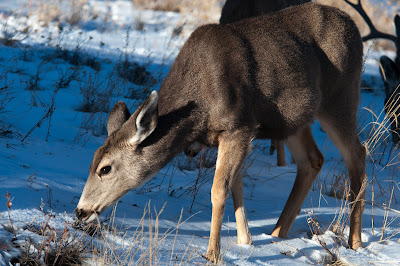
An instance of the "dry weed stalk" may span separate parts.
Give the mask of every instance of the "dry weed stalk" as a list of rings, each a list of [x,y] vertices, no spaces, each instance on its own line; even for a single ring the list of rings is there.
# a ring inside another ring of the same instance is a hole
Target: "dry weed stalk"
[[[380,183],[378,176],[385,171],[392,175],[392,181],[398,171],[400,159],[400,153],[397,152],[399,147],[398,145],[390,141],[390,136],[394,132],[390,129],[392,123],[396,123],[397,119],[392,119],[392,117],[396,115],[400,106],[399,97],[395,97],[396,91],[387,102],[387,103],[378,115],[373,112],[370,108],[363,108],[367,113],[371,114],[372,121],[363,127],[361,131],[366,133],[367,137],[364,145],[367,151],[368,162],[371,166],[373,174],[370,178],[370,182],[372,186],[378,185],[380,190],[380,195],[376,195],[374,188],[372,188],[374,194],[373,197],[373,201],[375,200],[375,196],[384,196],[387,194],[385,188]],[[395,182],[391,182],[389,186],[394,186]],[[395,101],[392,99],[398,99]]]
[[[47,142],[50,135],[50,132],[52,117],[55,110],[55,100],[59,89],[56,87],[53,92],[51,103],[50,107],[44,112],[44,114],[39,120],[28,132],[21,140],[21,143],[25,141],[25,140],[35,129],[40,128],[43,123],[47,120],[48,120],[48,125],[46,137],[45,139],[46,141]]]
[[[335,215],[335,217],[329,226],[336,235],[340,241],[340,242],[345,243],[344,238],[344,230],[349,222],[350,217],[356,205],[355,203],[361,200],[362,196],[365,192],[367,185],[367,179],[364,179],[359,192],[355,198],[353,202],[350,202],[350,185],[345,178],[344,185],[345,189],[345,193],[343,195],[341,202],[341,207],[339,213]]]
[[[169,257],[171,263],[175,264],[179,260],[178,255],[174,250],[179,228],[186,220],[182,222],[182,210],[176,227],[167,229],[162,235],[159,230],[160,216],[164,210],[165,204],[159,212],[154,207],[154,216],[151,210],[149,201],[145,206],[143,214],[138,224],[131,237],[128,236],[128,231],[130,228],[123,229],[117,227],[115,219],[115,214],[117,205],[114,207],[107,225],[102,225],[98,219],[97,235],[100,242],[93,246],[93,259],[96,264],[107,265],[158,265],[162,262],[160,260],[166,251],[164,251],[163,243],[165,239],[175,232],[175,235]],[[195,250],[189,251],[190,243],[181,256],[179,265],[184,265],[195,257]]]
[[[16,237],[16,232],[13,223],[12,218],[11,220],[10,210],[12,206],[12,200],[15,198],[11,198],[11,194],[7,191],[8,192],[4,195],[3,195],[7,200],[6,206],[7,206],[8,215],[8,219],[7,224],[8,222],[7,228],[8,226],[7,230],[10,232]]]
[[[385,232],[387,224],[388,216],[389,216],[389,212],[391,205],[392,199],[393,197],[394,187],[392,187],[391,195],[389,201],[388,205],[385,204],[385,212],[384,219],[381,231],[381,235],[379,241],[380,243],[381,241],[382,243]]]

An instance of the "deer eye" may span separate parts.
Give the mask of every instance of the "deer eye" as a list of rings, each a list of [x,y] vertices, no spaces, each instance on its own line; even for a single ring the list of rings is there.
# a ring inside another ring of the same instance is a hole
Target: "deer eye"
[[[106,166],[100,169],[100,176],[107,175],[111,170],[111,166]]]

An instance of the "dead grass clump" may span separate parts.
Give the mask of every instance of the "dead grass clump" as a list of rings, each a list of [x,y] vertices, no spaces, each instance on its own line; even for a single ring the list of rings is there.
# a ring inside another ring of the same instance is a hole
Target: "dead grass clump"
[[[71,26],[77,25],[83,20],[84,16],[84,7],[87,3],[88,0],[70,0],[69,3],[70,3],[69,8],[69,13],[66,19],[66,20]]]
[[[33,0],[30,2],[31,10],[33,11],[29,12],[33,15],[37,15],[39,21],[47,25],[51,22],[65,22],[73,26],[78,24],[85,18],[86,14],[85,7],[88,1],[86,0],[72,0],[68,1],[56,0]]]
[[[62,89],[60,88],[65,88],[69,86],[69,85],[73,80],[77,80],[80,74],[80,67],[69,67],[64,71],[60,73],[59,79],[56,83],[56,87]]]
[[[123,79],[119,78],[115,68],[114,68],[112,72],[105,76],[98,72],[93,73],[91,72],[82,72],[82,76],[79,80],[80,84],[79,86],[82,99],[81,103],[77,106],[76,111],[82,112],[82,120],[81,125],[73,141],[75,143],[85,144],[89,140],[90,136],[89,134],[96,136],[101,136],[107,133],[105,126],[110,108],[110,103],[114,95],[121,95],[121,91],[126,89],[126,83]]]
[[[58,230],[51,226],[51,220],[55,217],[51,212],[45,214],[43,200],[40,209],[43,215],[43,222],[37,223],[31,223],[23,227],[22,230],[27,230],[33,233],[35,237],[31,236],[24,240],[13,243],[14,247],[21,251],[20,257],[11,259],[20,265],[81,265],[85,259],[87,243],[83,238],[71,232],[71,225],[66,222],[63,230]],[[14,225],[13,221],[10,214],[13,199],[8,192],[5,196],[7,200],[8,217],[7,228],[15,240],[20,239],[21,229]]]
[[[102,86],[105,81],[101,81],[99,73],[93,74],[89,73],[86,77],[85,81],[81,83],[79,88],[82,98],[82,104],[78,107],[77,111],[92,113],[103,112],[108,113],[110,104],[109,103],[110,98],[112,95],[112,88],[107,88],[102,92],[98,89],[102,87]]]
[[[147,65],[137,63],[137,62],[132,61],[128,60],[125,60],[121,62],[116,64],[116,70],[118,74],[118,76],[134,84],[143,86],[146,85],[152,85],[155,81],[155,80],[152,74],[147,69]]]
[[[0,36],[0,44],[5,45],[3,46],[15,47],[17,46],[24,40],[29,36],[29,31],[27,27],[23,30],[21,30],[15,27],[8,25],[7,21],[3,26],[2,24],[2,30]]]
[[[46,229],[45,230],[42,243],[35,243],[30,237],[25,244],[25,250],[22,250],[19,262],[22,265],[82,265],[84,260],[86,245],[76,236],[72,236],[68,229],[67,224],[63,231],[58,231],[52,228]],[[51,232],[49,234],[45,231]]]
[[[50,62],[55,59],[61,59],[76,67],[88,66],[89,67],[96,71],[101,71],[101,60],[95,56],[90,54],[82,47],[86,41],[77,45],[73,51],[61,48],[59,45],[56,45],[56,50],[52,53],[46,54],[44,57],[44,61]]]
[[[217,22],[219,19],[221,11],[221,8],[224,2],[223,0],[209,0],[207,1],[195,0],[137,0],[132,0],[135,9],[142,10],[147,9],[161,11],[179,12],[182,13],[191,14],[192,16],[202,20],[205,21]]]
[[[170,263],[177,265],[185,265],[195,257],[195,250],[189,251],[190,244],[182,255],[174,251],[175,242],[178,234],[179,227],[182,223],[182,211],[176,227],[168,229],[162,234],[159,229],[160,217],[164,209],[165,204],[159,212],[154,207],[154,211],[151,210],[149,202],[144,209],[143,215],[134,231],[130,232],[126,229],[122,229],[117,226],[115,220],[115,216],[116,206],[113,210],[107,223],[98,224],[95,236],[98,240],[93,242],[92,259],[96,265],[160,265],[161,261],[165,261],[166,258],[170,257]],[[171,236],[175,232],[174,242],[172,246],[165,247],[163,243],[167,237]]]
[[[222,7],[225,2],[224,0],[210,0],[206,1],[200,0],[184,0],[181,6],[181,12],[184,13],[191,14],[199,18],[204,21],[214,22],[218,22],[221,14]]]
[[[182,2],[182,0],[132,0],[132,2],[136,8],[141,9],[148,9],[152,10],[161,11],[180,12],[181,11],[180,6]]]

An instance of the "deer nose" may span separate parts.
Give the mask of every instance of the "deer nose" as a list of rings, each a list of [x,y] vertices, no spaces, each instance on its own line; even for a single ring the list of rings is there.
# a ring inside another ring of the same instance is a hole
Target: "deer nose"
[[[78,208],[75,210],[76,216],[78,219],[81,219],[87,216],[87,211],[82,210],[84,209],[78,209]]]

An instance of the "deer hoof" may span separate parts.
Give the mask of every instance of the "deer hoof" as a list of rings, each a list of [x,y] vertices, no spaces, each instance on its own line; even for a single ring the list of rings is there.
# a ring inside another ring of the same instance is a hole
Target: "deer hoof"
[[[360,240],[353,240],[349,239],[349,243],[348,243],[350,248],[354,250],[357,250],[358,248],[362,248],[363,244],[362,246],[362,241]]]
[[[253,243],[252,244],[252,240],[251,236],[247,236],[241,237],[238,236],[237,244],[252,245]]]
[[[206,254],[204,255],[202,255],[202,257],[211,262],[215,264],[217,264],[219,260],[219,253],[218,253],[213,250],[208,250]]]

